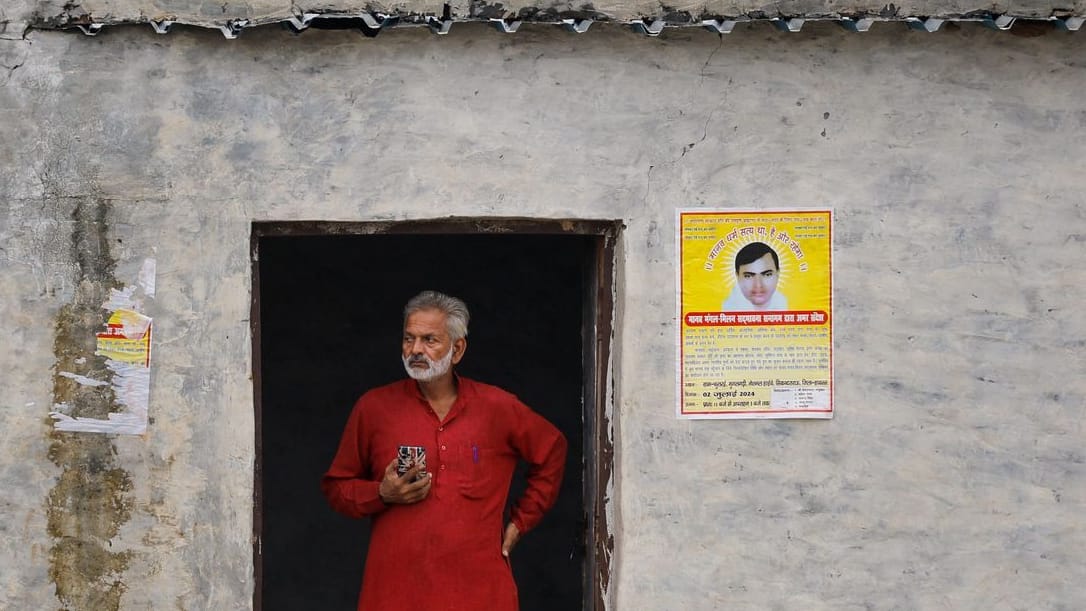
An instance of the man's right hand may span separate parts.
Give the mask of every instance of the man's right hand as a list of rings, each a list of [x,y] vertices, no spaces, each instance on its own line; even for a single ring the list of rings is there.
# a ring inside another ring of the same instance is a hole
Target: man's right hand
[[[431,477],[429,473],[423,473],[419,480],[415,481],[422,467],[418,465],[413,466],[401,476],[396,471],[397,460],[393,459],[387,466],[383,478],[379,484],[378,493],[382,501],[386,504],[410,504],[419,502],[427,497],[431,486]]]

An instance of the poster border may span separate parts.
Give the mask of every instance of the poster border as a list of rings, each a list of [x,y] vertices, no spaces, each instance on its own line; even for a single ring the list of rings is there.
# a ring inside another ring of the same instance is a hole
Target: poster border
[[[829,206],[807,207],[793,207],[771,208],[773,209],[736,207],[710,208],[676,208],[675,215],[676,257],[675,261],[676,269],[675,279],[676,285],[676,361],[675,414],[679,420],[722,420],[801,419],[832,420],[835,414],[834,395],[835,384],[834,343],[836,332],[834,305],[834,208]],[[682,221],[684,215],[752,214],[766,216],[780,215],[789,212],[824,213],[828,216],[829,298],[830,327],[829,382],[829,409],[751,410],[735,411],[687,412],[683,411],[683,256]]]

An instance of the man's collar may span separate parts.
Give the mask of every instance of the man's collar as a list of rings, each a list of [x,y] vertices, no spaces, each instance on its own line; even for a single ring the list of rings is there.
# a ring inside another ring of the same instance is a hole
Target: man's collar
[[[452,373],[454,386],[457,394],[457,403],[473,391],[472,381],[468,378],[463,377],[458,373],[454,369]],[[405,380],[410,392],[420,399],[426,401],[425,395],[421,392],[421,387],[418,381],[408,376]]]

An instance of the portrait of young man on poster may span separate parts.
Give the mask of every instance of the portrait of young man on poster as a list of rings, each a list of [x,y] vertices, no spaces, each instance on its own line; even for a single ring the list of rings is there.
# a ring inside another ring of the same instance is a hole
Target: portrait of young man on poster
[[[787,298],[777,290],[780,273],[780,264],[779,257],[775,250],[763,242],[753,242],[746,245],[737,252],[734,263],[735,285],[721,306],[721,311],[774,310],[788,310]]]

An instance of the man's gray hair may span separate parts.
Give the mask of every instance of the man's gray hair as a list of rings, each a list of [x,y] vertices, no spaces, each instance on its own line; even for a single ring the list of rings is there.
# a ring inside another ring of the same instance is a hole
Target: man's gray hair
[[[433,309],[443,312],[447,317],[447,330],[452,341],[467,337],[470,316],[467,306],[462,300],[436,291],[428,290],[420,293],[409,300],[404,309],[404,324],[412,313],[422,310]]]

